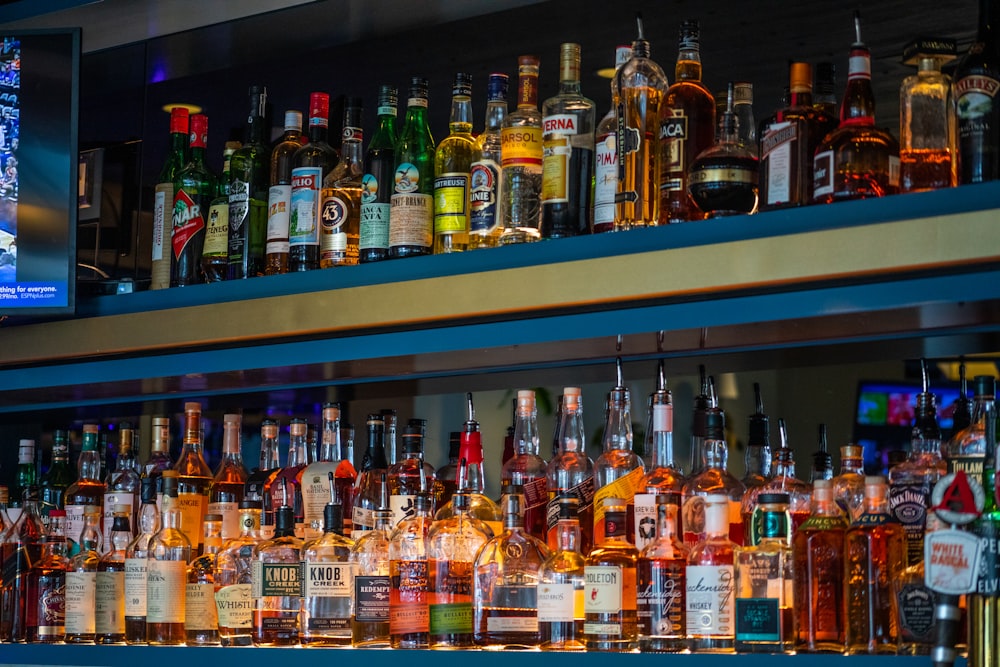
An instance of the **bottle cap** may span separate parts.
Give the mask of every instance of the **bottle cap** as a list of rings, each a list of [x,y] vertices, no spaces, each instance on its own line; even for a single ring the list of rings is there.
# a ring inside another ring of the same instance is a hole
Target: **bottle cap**
[[[840,448],[841,455],[841,459],[859,459],[863,458],[863,447],[858,445],[845,445]]]
[[[428,98],[429,84],[428,80],[425,77],[415,76],[410,79],[409,95],[410,99],[417,98],[426,100]]]
[[[784,504],[786,505],[790,503],[790,497],[788,493],[762,493],[757,497],[758,504]]]
[[[687,19],[682,22],[679,31],[679,49],[687,51],[699,51],[700,28],[698,20],[694,19]]]
[[[314,92],[310,94],[309,123],[310,126],[328,126],[329,118],[329,94],[321,92]]]
[[[517,393],[517,401],[518,413],[523,416],[531,414],[535,409],[535,392],[532,390],[519,390]]]
[[[302,112],[297,110],[286,110],[284,117],[284,131],[296,131],[301,132],[302,128]]]
[[[35,441],[32,439],[22,439],[19,441],[18,464],[30,464],[34,462]]]
[[[272,419],[264,419],[261,424],[261,438],[276,439],[278,436],[278,422]]]
[[[212,513],[210,514],[206,514],[204,518],[204,522],[222,522],[225,518],[220,514]]]
[[[560,72],[559,77],[560,81],[578,81],[580,78],[581,54],[581,48],[579,44],[573,43],[563,43],[560,48]]]
[[[131,506],[127,504],[113,504],[113,514],[129,514],[131,511]]]
[[[581,399],[581,389],[578,387],[567,387],[563,389],[562,400],[563,410],[572,409],[576,409],[579,407]]]
[[[753,100],[753,84],[750,82],[739,81],[734,83],[734,104],[752,104]]]
[[[492,102],[501,101],[506,102],[508,93],[509,77],[506,73],[492,73],[489,78],[488,89],[488,101]]]
[[[170,128],[170,133],[188,135],[190,111],[186,107],[176,106],[171,109]]]
[[[452,90],[452,97],[471,97],[472,93],[472,75],[464,72],[460,72],[455,75],[454,84]]]
[[[337,503],[327,503],[324,508],[324,531],[342,532],[343,528],[343,508],[341,504]]]
[[[157,478],[152,476],[143,476],[140,481],[140,499],[143,504],[150,504],[156,502],[156,484]]]
[[[885,493],[885,478],[881,476],[866,476],[864,484],[864,496],[867,498],[875,498],[883,496]]]
[[[239,510],[262,510],[262,502],[258,500],[244,498],[239,504]]]
[[[991,398],[995,396],[995,379],[993,376],[979,375],[974,377],[973,381],[975,396]]]
[[[955,40],[941,37],[918,37],[907,44],[903,49],[902,62],[908,65],[918,65],[920,60],[926,58],[933,58],[942,64],[957,59],[957,44]]]
[[[388,113],[395,115],[398,102],[398,90],[395,86],[387,84],[381,84],[379,88],[378,99],[379,116]]]
[[[789,74],[790,90],[793,93],[808,93],[812,92],[812,69],[810,63],[800,62],[792,62],[790,65],[790,76]]]
[[[293,418],[290,423],[289,430],[290,435],[297,437],[301,437],[306,435],[308,426],[306,421],[301,418]]]

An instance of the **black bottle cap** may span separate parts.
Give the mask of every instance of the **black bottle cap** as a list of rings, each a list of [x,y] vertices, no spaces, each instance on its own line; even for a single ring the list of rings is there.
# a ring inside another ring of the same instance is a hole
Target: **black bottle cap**
[[[459,458],[460,454],[461,438],[462,433],[458,431],[454,431],[449,433],[449,451],[448,455],[449,459]]]
[[[832,470],[833,466],[833,459],[828,450],[827,439],[827,424],[821,423],[818,428],[818,440],[819,448],[813,455],[813,466],[815,470],[820,471]]]
[[[141,478],[140,483],[140,499],[142,504],[151,504],[156,502],[157,488],[157,478],[160,476],[146,476]]]
[[[790,496],[786,493],[763,493],[758,496],[757,500],[758,504],[790,504]]]
[[[748,417],[748,446],[769,446],[769,419],[768,415],[764,413],[764,407],[761,393],[760,384],[755,382],[753,385],[755,402],[755,412]]]
[[[995,397],[995,380],[994,376],[980,375],[979,376],[975,376],[973,381],[975,396],[980,397]]]
[[[294,525],[295,521],[293,508],[286,506],[281,506],[277,508],[275,515],[275,528],[274,537],[290,536],[294,535]]]
[[[707,433],[707,411],[711,406],[711,399],[709,393],[708,381],[704,365],[699,365],[700,385],[700,389],[701,393],[695,396],[693,400],[692,431],[692,435],[696,437],[706,437]]]
[[[410,87],[409,92],[411,98],[422,98],[426,99],[428,97],[429,83],[427,79],[419,76],[415,76],[410,78]]]
[[[713,440],[723,440],[725,437],[725,415],[723,409],[716,407],[712,407],[705,412],[705,438]]]
[[[557,502],[559,519],[569,519],[578,518],[580,499],[575,496],[564,496],[558,498]]]
[[[334,532],[341,535],[343,531],[343,507],[339,504],[328,503],[324,508],[324,532]]]
[[[262,502],[258,500],[244,498],[239,504],[239,510],[262,510]]]

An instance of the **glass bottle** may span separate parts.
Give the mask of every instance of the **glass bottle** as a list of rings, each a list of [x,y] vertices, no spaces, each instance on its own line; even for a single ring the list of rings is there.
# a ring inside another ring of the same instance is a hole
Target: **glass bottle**
[[[944,447],[943,454],[947,464],[948,472],[962,470],[981,484],[982,480],[985,455],[988,445],[986,441],[986,429],[989,422],[998,419],[995,400],[995,379],[991,376],[977,376],[973,379],[974,391],[972,422],[968,427],[954,434]]]
[[[766,492],[758,496],[761,530],[757,541],[754,545],[738,547],[735,552],[735,650],[739,653],[788,653],[793,651],[795,646],[794,591],[794,563],[791,543],[792,527],[788,522],[790,494]]]
[[[819,448],[812,456],[812,466],[810,476],[810,484],[820,479],[827,480],[832,480],[833,476],[833,464],[832,455],[828,452],[827,433],[827,424],[821,423],[818,428],[818,444]]]
[[[72,644],[94,643],[96,628],[95,606],[96,600],[96,576],[102,548],[101,525],[101,509],[96,506],[89,506],[85,514],[84,526],[78,538],[79,551],[71,557],[65,575],[65,642]]]
[[[501,467],[501,485],[520,485],[524,503],[523,508],[525,530],[535,538],[545,541],[547,532],[546,509],[548,498],[546,487],[547,474],[546,463],[539,453],[539,438],[535,394],[533,390],[518,390],[517,395],[517,411],[515,424],[514,443],[515,455]]]
[[[997,662],[998,634],[1000,630],[997,613],[1000,609],[1000,563],[997,558],[1000,553],[1000,510],[997,503],[996,454],[996,421],[986,423],[985,440],[987,444],[984,459],[984,500],[982,514],[971,526],[981,545],[980,565],[975,592],[967,596],[968,616],[968,665],[989,665]]]
[[[322,195],[319,267],[326,268],[358,264],[359,246],[362,182],[364,174],[363,139],[363,109],[361,97],[348,97],[345,101],[341,148],[341,161],[324,177]]]
[[[254,646],[290,646],[299,644],[302,577],[301,550],[302,542],[295,534],[295,519],[292,503],[292,490],[287,487],[287,481],[278,484],[281,500],[276,512],[274,537],[260,542],[253,550],[251,572],[253,615],[251,635]]]
[[[651,454],[650,464],[647,470],[643,484],[643,493],[635,494],[635,545],[640,552],[657,537],[658,505],[657,496],[670,492],[681,492],[685,476],[674,458],[673,437],[673,409],[671,392],[667,389],[662,359],[658,365],[658,388],[649,396],[646,432],[646,452]]]
[[[570,495],[564,495],[555,499],[555,513],[557,518],[555,532],[556,538],[550,554],[540,567],[537,597],[541,650],[576,651],[585,650],[584,633],[585,611],[585,558],[581,551],[580,498]]]
[[[278,470],[274,476],[266,486],[265,495],[269,496],[272,508],[286,503],[292,506],[295,536],[301,540],[305,529],[302,491],[301,486],[302,474],[307,464],[306,446],[308,429],[306,421],[301,418],[293,418],[289,425],[289,445],[286,465]]]
[[[249,88],[249,112],[247,118],[247,141],[234,152],[230,160],[229,190],[228,259],[228,279],[243,279],[264,275],[264,261],[266,245],[270,176],[270,148],[265,137],[267,126],[266,120],[267,90],[264,86],[254,85]]]
[[[223,425],[222,457],[210,487],[207,512],[222,516],[221,538],[224,542],[236,537],[241,533],[239,504],[243,498],[248,474],[241,456],[241,415],[234,413],[224,414]]]
[[[757,122],[753,110],[753,83],[738,80],[734,85],[734,95],[733,110],[738,121],[737,126],[738,133],[737,142],[740,147],[748,151],[756,157],[759,153],[759,147],[757,133]]]
[[[611,84],[612,94],[612,104],[608,111],[598,123],[595,133],[595,147],[593,233],[600,233],[620,230],[615,224],[615,213],[616,207],[615,198],[618,180],[618,153],[616,145],[617,127],[616,100],[618,96],[616,86],[618,77],[612,76]],[[615,72],[632,58],[631,46],[621,45],[616,48],[615,59]]]
[[[390,201],[389,236],[389,257],[398,258],[431,254],[433,243],[434,174],[435,144],[429,128],[427,112],[429,85],[427,79],[420,77],[411,77],[406,114],[400,135],[396,145],[396,161],[393,179],[394,188]]]
[[[680,494],[673,491],[656,494],[657,519],[655,536],[640,553],[637,563],[637,610],[639,629],[639,652],[679,652],[687,650],[686,611],[686,571],[688,560],[688,550],[679,539]]]
[[[160,513],[157,507],[156,479],[149,477],[141,479],[140,496],[141,503],[136,537],[126,546],[124,561],[124,605],[125,641],[129,644],[145,644],[147,640],[147,572],[150,540],[160,527]]]
[[[45,527],[39,514],[38,487],[28,487],[23,496],[23,506],[21,514],[0,536],[0,559],[3,567],[0,579],[0,641],[21,642],[27,641],[29,601],[27,586],[32,565],[38,562],[42,551],[42,540],[45,533]],[[63,518],[59,522],[64,521],[64,510],[58,510]]]
[[[208,499],[214,475],[204,459],[201,426],[201,405],[196,402],[186,402],[185,407],[185,424],[182,450],[172,469],[178,472],[177,485],[178,498],[176,507],[181,513],[181,523],[179,527],[190,541],[193,555],[201,553],[202,525],[207,509]]]
[[[353,511],[355,488],[358,474],[354,464],[354,427],[350,424],[342,424],[337,416],[336,426],[328,425],[330,420],[324,418],[324,441],[332,439],[336,433],[336,458],[337,464],[334,472],[337,495],[341,503],[343,516],[344,534],[350,536],[353,531]],[[339,404],[326,404],[324,408],[324,416],[332,418],[334,412],[326,412],[334,405],[338,416],[340,411]]]
[[[393,190],[393,176],[395,168],[395,147],[397,140],[396,124],[398,101],[398,92],[396,87],[384,84],[379,87],[377,110],[378,126],[365,154],[364,171],[361,188],[361,214],[359,228],[359,263],[380,261],[386,259],[389,253],[390,199]]]
[[[764,409],[760,384],[754,383],[755,412],[748,417],[748,437],[746,445],[745,462],[745,474],[741,481],[746,489],[744,500],[754,494],[754,490],[765,485],[770,478],[772,461],[772,452],[769,437],[769,418]],[[748,513],[744,512],[744,526],[748,525]]]
[[[465,73],[457,73],[452,91],[451,114],[449,125],[449,135],[438,145],[434,158],[434,215],[433,220],[434,254],[464,251],[468,247],[470,223],[469,214],[469,199],[471,188],[471,170],[476,151],[476,141],[472,135],[472,75]]]
[[[262,510],[261,523],[261,533],[264,540],[273,537],[275,518],[271,495],[267,491],[271,482],[280,470],[279,453],[279,427],[277,421],[265,417],[261,423],[261,440],[259,460],[258,466],[248,475],[244,490],[244,498],[260,502]]]
[[[387,458],[388,465],[394,465],[400,458],[400,453],[397,444],[397,410],[389,408],[380,409],[381,418],[384,424],[384,448]]]
[[[603,502],[605,534],[603,541],[592,549],[586,558],[584,571],[586,591],[585,598],[585,620],[583,630],[586,649],[592,651],[629,652],[638,648],[637,582],[637,570],[638,551],[630,541],[626,523],[626,502],[619,498],[605,498]]]
[[[218,190],[211,202],[206,222],[205,239],[201,261],[201,269],[206,282],[219,282],[227,279],[228,275],[229,214],[230,164],[232,155],[242,145],[237,141],[227,141],[224,146],[223,155],[223,169],[218,180]]]
[[[289,229],[291,206],[292,176],[293,156],[306,140],[302,133],[302,112],[295,110],[287,110],[284,117],[284,133],[271,153],[270,164],[264,274],[273,275],[287,273],[289,260]]]
[[[424,461],[423,446],[423,420],[411,420],[405,428],[402,439],[403,459],[388,467],[389,501],[397,526],[403,519],[412,518],[415,514],[416,497],[421,494],[425,494],[432,498],[432,510],[435,501],[431,495],[434,479],[434,468]]]
[[[499,208],[501,176],[501,129],[507,114],[508,74],[492,73],[489,77],[485,127],[476,140],[471,169],[469,199],[469,249],[495,247],[504,228]]]
[[[303,470],[301,478],[301,489],[303,504],[304,526],[304,540],[314,540],[323,535],[323,525],[326,506],[331,498],[327,487],[328,474],[334,473],[339,469],[338,458],[340,454],[340,404],[328,403],[323,406],[322,414],[321,443],[317,461],[311,463]],[[349,485],[342,484],[335,473],[335,483],[341,514],[341,522],[346,533],[350,534],[349,522],[343,519],[351,508],[342,502],[345,494],[350,498],[353,489],[354,475],[350,476]]]
[[[789,495],[788,510],[791,523],[788,532],[790,546],[792,535],[810,515],[811,507],[811,486],[795,476],[794,452],[789,443],[786,424],[783,419],[779,419],[779,428],[780,446],[775,455],[771,478],[765,486],[761,487],[760,493],[783,493]],[[747,544],[755,544],[766,527],[761,522],[765,517],[754,514],[749,531],[745,531],[752,539]],[[743,505],[744,510],[748,509],[745,495]],[[755,512],[751,506],[750,511]]]
[[[474,640],[477,646],[492,650],[512,649],[517,650],[538,648],[541,640],[538,623],[537,593],[541,565],[550,555],[545,543],[526,532],[523,514],[524,498],[521,488],[515,485],[504,486],[502,500],[504,529],[479,550],[473,569],[473,612]]]
[[[595,110],[593,101],[582,95],[580,83],[581,48],[579,44],[565,43],[560,46],[559,92],[556,96],[546,99],[541,106],[542,121],[543,167],[541,198],[541,238],[556,238],[589,234],[591,230],[591,216],[594,169],[594,138]]]
[[[449,433],[448,462],[436,470],[434,474],[433,495],[435,502],[435,519],[437,511],[450,502],[454,494],[458,489],[458,479],[461,444],[461,431],[454,431]]]
[[[951,78],[941,72],[941,67],[956,58],[955,41],[933,38],[923,38],[912,41],[904,48],[903,63],[919,67],[917,73],[904,79],[900,87],[900,192],[910,192],[951,187],[957,184],[957,149],[955,132],[956,122]]]
[[[78,551],[78,542],[84,526],[85,515],[88,507],[101,508],[106,488],[104,482],[100,478],[100,461],[98,448],[98,426],[94,424],[85,424],[83,428],[82,450],[77,463],[78,479],[66,488],[64,497],[66,517],[64,526],[70,557]]]
[[[690,195],[699,210],[713,217],[756,213],[759,199],[758,178],[759,163],[756,155],[739,144],[739,120],[734,111],[733,85],[730,83],[727,98],[727,107],[719,120],[719,142],[698,154],[690,164],[687,179],[687,186]]]
[[[856,39],[850,50],[848,81],[841,107],[840,125],[818,144],[813,161],[813,203],[823,203],[896,194],[899,189],[899,147],[895,139],[887,132],[875,126],[875,99],[871,82],[871,53],[861,39],[860,14],[855,11]]]
[[[852,445],[847,445],[840,448],[841,454],[841,468],[839,474],[832,479],[834,498],[837,504],[847,517],[848,521],[852,523],[864,512],[864,479],[863,450],[862,446]]]
[[[660,107],[669,86],[667,78],[660,66],[650,59],[650,46],[644,35],[641,15],[636,15],[638,38],[632,43],[632,57],[616,71],[612,90],[618,125],[616,139],[618,178],[615,200],[616,205],[615,230],[657,225],[659,220],[659,191],[661,168],[661,152],[658,145]]]
[[[183,645],[186,640],[185,626],[186,608],[185,588],[187,579],[187,568],[193,554],[191,542],[182,528],[183,513],[178,504],[179,473],[175,470],[167,470],[162,474],[164,495],[162,501],[161,527],[150,538],[147,546],[146,581],[146,641],[152,645]]]
[[[329,94],[314,91],[310,96],[310,106],[308,126],[309,141],[297,149],[292,156],[291,187],[289,203],[289,247],[288,270],[292,272],[312,270],[319,267],[319,228],[321,224],[322,201],[321,195],[324,179],[340,161],[339,153],[328,143],[329,109]]]
[[[730,539],[730,497],[723,494],[711,494],[704,497],[704,512],[705,536],[690,551],[686,570],[687,602],[686,624],[691,650],[695,652],[730,652],[734,651],[736,618],[733,607],[735,551],[739,546]]]
[[[384,429],[385,425],[382,414],[368,414],[366,421],[367,435],[367,446],[360,471],[355,484],[352,529],[352,538],[357,541],[364,532],[374,528],[374,513],[382,493],[383,472],[387,475],[388,464],[386,460]],[[388,487],[384,490],[388,494]]]
[[[152,264],[150,290],[165,289],[171,286],[172,248],[171,242],[172,216],[174,201],[174,184],[175,176],[187,163],[189,124],[189,109],[180,107],[173,107],[170,112],[170,142],[166,159],[157,179],[154,191],[152,248],[151,255]]]
[[[112,528],[105,552],[99,559],[95,580],[95,644],[125,644],[125,564],[126,554],[132,535],[129,521],[134,508],[126,504],[113,506]]]
[[[147,477],[153,480],[156,497],[156,505],[159,510],[162,498],[162,483],[160,477],[163,471],[171,468],[173,464],[170,454],[171,437],[170,432],[170,420],[166,417],[152,417],[151,447],[149,457],[142,465],[140,469],[140,481]]]
[[[903,527],[891,520],[887,506],[887,488],[883,477],[865,477],[864,512],[848,529],[845,538],[845,568],[846,632],[847,654],[896,654],[899,641],[897,603],[892,589],[893,581],[902,575],[905,564],[905,539]]]
[[[18,510],[12,515],[8,514],[11,521],[15,521],[19,515],[23,502],[24,491],[28,488],[37,486],[38,482],[35,461],[35,441],[31,439],[20,439],[18,449],[18,466],[15,484],[8,496],[9,507]],[[0,535],[2,533],[4,526],[0,528]]]
[[[714,387],[710,385],[705,366],[699,364],[700,388],[700,393],[693,398],[691,426],[690,454],[689,459],[691,467],[690,477],[701,471],[703,465],[701,452],[707,435],[708,412],[718,407],[713,405],[713,398],[712,394]],[[682,514],[682,528],[683,526],[683,512]]]
[[[39,482],[41,516],[46,517],[51,509],[64,509],[65,503],[65,490],[76,480],[76,475],[69,464],[69,441],[68,432],[58,428],[53,434],[52,453],[52,465]]]
[[[26,593],[23,605],[24,619],[17,618],[18,610],[14,611],[11,640],[32,643],[61,643],[65,637],[65,599],[66,573],[70,566],[68,554],[68,544],[63,531],[65,520],[65,510],[54,509],[49,512],[49,522],[44,541],[39,547],[39,551],[29,570],[21,574],[26,584]],[[19,540],[20,554],[25,543]],[[33,523],[30,516],[27,521]]]
[[[700,55],[700,28],[697,20],[684,20],[679,29],[679,49],[674,82],[668,89],[659,107],[659,130],[657,135],[660,155],[659,225],[705,219],[705,214],[689,191],[689,173],[697,156],[714,145],[716,126],[716,111],[714,98],[701,81],[702,69]]]
[[[175,174],[173,186],[172,225],[170,238],[173,266],[170,286],[184,286],[203,282],[201,259],[205,238],[206,223],[205,218],[209,211],[211,202],[217,191],[217,179],[205,163],[208,133],[208,117],[202,114],[195,114],[190,117],[190,160]]]
[[[352,645],[361,648],[388,648],[390,644],[390,593],[392,586],[390,575],[389,552],[393,515],[389,507],[386,474],[383,470],[380,475],[380,499],[373,511],[374,527],[364,532],[355,542],[351,554],[351,561],[354,565],[354,594],[352,606]]]
[[[215,599],[215,573],[218,554],[222,546],[221,534],[223,519],[222,515],[210,513],[205,516],[203,527],[203,553],[192,560],[187,570],[185,593],[185,615],[184,624],[187,645],[218,645],[220,641],[217,607]]]
[[[355,566],[351,561],[351,552],[355,542],[344,536],[343,509],[336,496],[335,477],[331,470],[327,475],[329,501],[324,508],[323,534],[318,538],[305,542],[302,547],[302,575],[303,583],[300,625],[300,643],[305,646],[350,646],[352,641],[351,603],[354,586],[353,578]]]
[[[586,452],[586,437],[583,416],[581,389],[577,387],[567,387],[563,389],[562,404],[562,416],[559,428],[560,438],[559,452],[551,458],[546,467],[546,483],[548,498],[546,514],[547,526],[547,544],[552,551],[558,548],[561,531],[560,509],[563,499],[574,498],[578,501],[574,507],[577,511],[579,535],[576,540],[576,548],[580,553],[589,552],[593,544],[593,532],[594,464]]]
[[[536,241],[540,238],[543,169],[542,116],[538,108],[538,92],[539,60],[537,56],[526,55],[518,57],[518,83],[517,108],[504,118],[501,133],[502,149],[500,205],[503,227],[499,242],[503,245]]]
[[[257,500],[243,499],[239,506],[241,531],[238,536],[225,542],[224,547],[216,556],[215,576],[215,602],[217,610],[220,641],[223,646],[252,646],[253,609],[252,594],[252,566],[254,549],[263,539],[261,532],[261,503]]]
[[[416,495],[414,504],[415,512],[413,516],[398,523],[390,536],[389,551],[389,562],[391,583],[389,609],[390,643],[391,648],[415,649],[429,648],[429,589],[430,577],[427,547],[427,539],[432,519],[430,513],[432,502],[427,494]]]
[[[969,398],[966,374],[966,367],[964,362],[959,362],[959,395],[955,400],[952,407],[953,420],[952,421],[952,429],[949,439],[962,430],[966,428],[971,424],[972,418],[972,409],[973,401]]]
[[[1000,13],[996,0],[979,0],[979,19],[977,35],[965,56],[961,58],[953,74],[954,83],[953,92],[957,111],[958,159],[960,170],[958,180],[960,184],[986,182],[1000,177],[1000,151],[997,134],[1000,129],[1000,104],[995,103],[994,99],[1000,84],[1000,41],[996,33],[996,22]]]
[[[103,500],[103,525],[102,542],[106,547],[110,547],[110,537],[114,522],[115,505],[127,505],[131,524],[131,519],[138,514],[140,482],[134,451],[134,443],[135,431],[130,422],[119,422],[118,427],[119,440],[118,445],[118,453],[115,470],[107,476],[106,489]]]

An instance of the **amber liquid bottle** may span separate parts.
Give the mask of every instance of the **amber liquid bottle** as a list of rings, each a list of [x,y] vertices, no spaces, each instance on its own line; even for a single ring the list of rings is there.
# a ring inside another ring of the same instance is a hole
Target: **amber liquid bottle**
[[[211,485],[207,512],[223,516],[221,537],[225,541],[238,537],[241,533],[239,504],[243,498],[248,474],[242,460],[240,450],[240,440],[241,418],[239,414],[225,414],[224,419],[223,448],[222,459]]]
[[[209,495],[213,479],[213,475],[203,456],[201,433],[201,405],[196,402],[187,402],[185,406],[185,426],[182,451],[173,468],[178,474],[177,499],[177,508],[181,514],[181,524],[179,528],[190,539],[192,552],[199,555],[202,539],[202,525],[207,509]]]
[[[605,520],[605,534],[603,543],[593,549],[587,557],[584,570],[585,582],[585,619],[583,631],[587,651],[630,652],[638,647],[637,583],[636,585],[638,552],[629,540],[626,524],[626,502],[619,498],[608,498],[604,500]]]

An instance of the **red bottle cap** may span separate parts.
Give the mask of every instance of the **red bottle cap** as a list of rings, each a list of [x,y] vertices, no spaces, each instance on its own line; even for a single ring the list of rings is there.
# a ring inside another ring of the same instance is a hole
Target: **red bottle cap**
[[[208,119],[207,115],[201,114],[195,114],[190,117],[190,128],[189,143],[191,148],[206,148],[207,144],[208,124]]]
[[[317,125],[322,126],[328,126],[329,110],[329,95],[321,92],[315,92],[310,95],[309,125],[313,126]]]
[[[188,134],[189,126],[189,109],[182,107],[175,107],[171,110],[170,129],[170,133]]]

